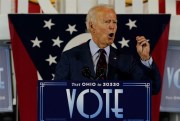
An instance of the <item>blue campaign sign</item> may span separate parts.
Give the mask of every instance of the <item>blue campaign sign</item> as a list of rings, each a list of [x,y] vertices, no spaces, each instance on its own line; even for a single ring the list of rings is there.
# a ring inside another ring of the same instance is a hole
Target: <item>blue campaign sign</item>
[[[11,72],[10,68],[11,70],[10,63],[10,56],[9,47],[7,46],[0,46],[0,112],[11,112],[13,110],[12,101],[12,88],[10,70]]]
[[[180,82],[180,66],[179,61],[180,63],[180,56],[179,58],[180,52],[180,47],[178,46],[169,46],[168,48],[166,62],[164,72],[163,82],[162,91],[161,101],[160,110],[164,112],[180,112]]]
[[[151,83],[142,81],[141,82],[133,81],[94,81],[90,82],[76,81],[39,81],[38,101],[38,121],[55,121],[53,120],[60,121],[101,121],[127,121],[131,120],[136,121],[151,121]]]

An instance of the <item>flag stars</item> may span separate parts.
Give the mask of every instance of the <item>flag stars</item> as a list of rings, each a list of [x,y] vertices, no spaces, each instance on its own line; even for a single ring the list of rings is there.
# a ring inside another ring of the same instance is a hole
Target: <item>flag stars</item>
[[[59,35],[56,39],[52,39],[53,43],[54,41],[53,46],[57,46],[60,47],[60,44],[64,42],[61,40],[60,41]]]
[[[51,29],[51,27],[56,24],[52,23],[52,19],[47,20],[49,21],[44,20],[45,25],[42,27],[45,28],[47,27],[50,31]]]
[[[36,46],[40,48],[40,43],[42,43],[42,40],[39,40],[37,36],[35,39],[36,40],[32,40],[30,41],[34,44],[33,45],[32,47],[36,47]]]
[[[60,44],[64,42],[61,40],[60,41],[59,35],[56,39],[52,39],[53,43],[54,41],[53,46],[57,46],[60,47]]]
[[[72,36],[73,32],[77,32],[76,28],[75,30],[76,24],[71,26],[72,25],[68,24],[68,29],[65,30],[68,31],[69,31]]]
[[[136,21],[137,20],[131,21],[133,20],[129,19],[129,23],[125,24],[128,26],[129,26],[129,30],[131,30],[134,26],[136,28],[138,26],[135,25]]]
[[[129,47],[128,42],[131,40],[127,40],[123,37],[121,41],[117,42],[121,44],[121,48],[126,47],[124,46]]]
[[[49,62],[49,66],[51,66],[54,62],[56,64],[57,63],[55,59],[58,57],[56,56],[54,56],[54,57],[50,54],[48,59],[45,60]]]

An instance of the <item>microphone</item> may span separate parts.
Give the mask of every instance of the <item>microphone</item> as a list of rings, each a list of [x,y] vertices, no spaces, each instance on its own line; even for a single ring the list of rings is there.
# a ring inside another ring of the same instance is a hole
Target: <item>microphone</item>
[[[100,79],[105,75],[106,75],[106,69],[104,68],[99,68],[96,73],[97,73],[97,76],[95,80],[99,80]]]
[[[93,76],[92,77],[91,72],[89,68],[90,67],[83,67],[82,70],[82,75],[87,78],[93,80],[95,80]]]

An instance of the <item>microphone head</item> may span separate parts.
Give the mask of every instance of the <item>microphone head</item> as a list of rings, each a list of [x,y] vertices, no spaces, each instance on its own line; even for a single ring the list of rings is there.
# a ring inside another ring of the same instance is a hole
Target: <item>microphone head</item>
[[[91,78],[91,73],[89,67],[83,67],[82,70],[82,74],[84,77]]]
[[[104,68],[99,68],[96,73],[97,73],[97,77],[100,77],[106,75],[106,69]]]

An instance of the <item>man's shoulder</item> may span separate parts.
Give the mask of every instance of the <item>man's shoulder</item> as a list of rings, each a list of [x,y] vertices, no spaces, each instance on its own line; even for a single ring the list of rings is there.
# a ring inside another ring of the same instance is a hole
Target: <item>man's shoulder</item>
[[[79,51],[83,51],[84,49],[88,49],[88,43],[86,42],[84,43],[83,43],[74,47],[70,49],[65,51],[65,53],[70,53]]]
[[[110,53],[111,51],[111,55],[112,54],[118,57],[125,58],[129,58],[133,57],[133,54],[128,52],[123,52],[119,49],[116,49],[111,46],[110,50],[111,49]]]

